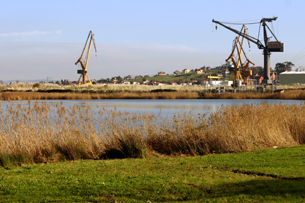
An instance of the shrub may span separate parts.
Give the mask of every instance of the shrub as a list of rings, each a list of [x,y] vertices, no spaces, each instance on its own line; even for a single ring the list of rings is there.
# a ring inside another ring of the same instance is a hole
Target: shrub
[[[40,84],[39,83],[35,83],[34,85],[33,83],[33,88],[39,88],[40,86]]]

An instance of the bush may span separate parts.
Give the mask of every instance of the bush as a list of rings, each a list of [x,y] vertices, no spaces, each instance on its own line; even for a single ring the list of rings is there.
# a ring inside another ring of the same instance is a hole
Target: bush
[[[33,88],[39,88],[40,86],[40,84],[39,83],[35,83],[34,85],[33,83]]]

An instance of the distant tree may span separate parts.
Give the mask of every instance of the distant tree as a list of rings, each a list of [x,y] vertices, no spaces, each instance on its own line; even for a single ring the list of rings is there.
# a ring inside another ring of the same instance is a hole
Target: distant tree
[[[69,80],[67,79],[63,79],[65,80],[61,79],[61,83],[64,85],[69,85]]]
[[[3,80],[0,80],[0,84],[3,85]]]
[[[285,71],[288,70],[286,71],[290,71],[292,70],[292,66],[293,67],[296,65],[291,62],[286,61],[282,63],[276,63],[275,68],[276,71],[280,73]]]
[[[258,74],[259,72],[263,70],[264,69],[260,66],[253,66],[255,67],[251,67],[252,73],[254,75]]]
[[[296,72],[301,71],[305,71],[305,67],[303,66],[298,66],[300,67],[296,68]]]

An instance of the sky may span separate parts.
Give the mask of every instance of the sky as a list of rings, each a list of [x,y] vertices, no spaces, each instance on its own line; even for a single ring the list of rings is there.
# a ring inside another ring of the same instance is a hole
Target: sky
[[[227,29],[212,23],[212,19],[223,22],[241,23],[250,22],[258,22],[263,18],[279,17],[272,24],[268,24],[273,31],[279,41],[284,42],[284,52],[278,52],[272,53],[270,66],[274,68],[276,63],[290,61],[295,64],[295,68],[305,66],[305,18],[303,12],[305,5],[305,0],[258,0],[252,1],[230,0],[216,0],[212,1],[204,0],[88,0],[0,0],[1,5],[0,20],[0,65],[1,69],[0,80],[54,80],[67,79],[73,81],[79,78],[77,71],[80,67],[74,64],[81,54],[90,30],[94,33],[97,51],[95,54],[92,46],[88,67],[88,74],[91,79],[111,78],[115,76],[138,75],[154,75],[161,71],[171,74],[176,70],[195,69],[204,66],[216,67],[224,64],[232,50],[232,43],[236,34]],[[253,42],[250,47],[245,43],[244,48],[248,58],[258,66],[263,66],[263,57],[262,52]],[[247,25],[251,36],[258,38],[259,24]],[[235,29],[240,30],[242,25],[229,25]]]

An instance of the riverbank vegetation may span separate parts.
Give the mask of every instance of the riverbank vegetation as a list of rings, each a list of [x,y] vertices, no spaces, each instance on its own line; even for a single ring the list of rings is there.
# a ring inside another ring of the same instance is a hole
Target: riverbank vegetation
[[[236,107],[224,107],[209,115],[177,114],[172,117],[162,117],[157,115],[141,114],[134,114],[101,108],[97,113],[88,106],[75,105],[71,107],[66,107],[62,104],[41,102],[29,103],[28,105],[12,104],[2,108],[0,114],[0,165],[4,167],[16,165],[86,159],[98,159],[135,158],[161,156],[193,156],[217,153],[224,153],[252,151],[257,149],[300,145],[305,143],[305,104],[296,105],[274,104],[247,105]]]
[[[258,202],[303,202],[305,191],[304,187],[305,173],[304,156],[305,146],[303,146],[275,149],[253,152],[201,156],[193,157],[165,157],[140,159],[106,160],[80,160],[69,162],[52,163],[0,168],[1,179],[0,192],[0,202],[107,202],[111,203],[140,202]]]
[[[257,91],[254,87],[241,87],[236,90],[236,93],[213,93],[214,87],[210,87],[199,85],[186,86],[176,85],[153,86],[145,85],[96,85],[66,86],[61,86],[56,84],[44,83],[39,84],[19,83],[20,84],[0,85],[0,100],[78,100],[105,99],[296,99],[301,100],[305,99],[305,86],[298,85],[292,86],[279,86],[276,88],[284,91],[274,93],[276,87],[268,86],[266,92]],[[226,89],[230,89],[232,87],[226,87]]]
[[[15,100],[88,100],[111,99],[278,99],[305,100],[305,90],[287,90],[281,93],[266,93],[254,92],[220,93],[213,93],[209,91],[192,91],[188,92],[182,91],[177,91],[169,89],[157,89],[149,92],[110,92],[106,93],[84,92],[76,93],[78,92],[64,92],[60,91],[40,92],[0,92],[0,100],[8,100],[6,101]]]

